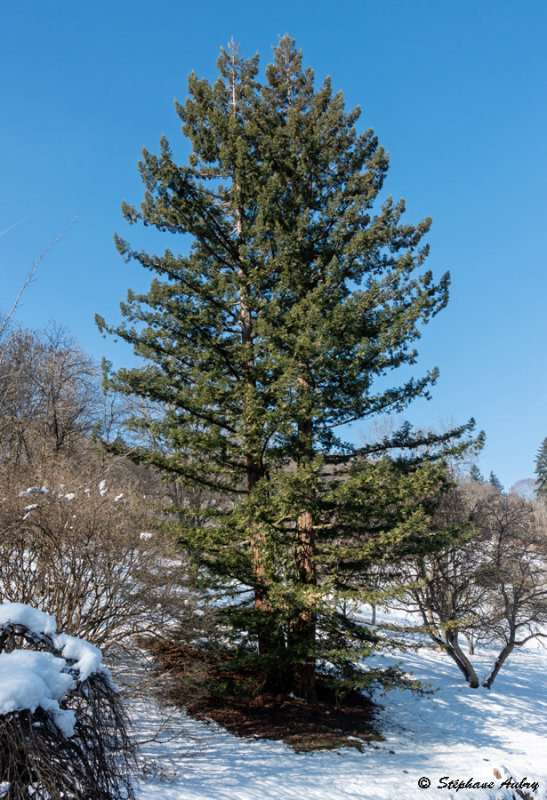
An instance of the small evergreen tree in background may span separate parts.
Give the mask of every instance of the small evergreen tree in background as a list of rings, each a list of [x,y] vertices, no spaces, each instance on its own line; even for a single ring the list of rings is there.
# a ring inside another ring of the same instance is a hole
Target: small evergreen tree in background
[[[501,482],[497,476],[493,471],[491,471],[489,476],[489,480],[488,482],[495,488],[502,492],[504,487],[503,486]]]
[[[156,274],[147,294],[129,294],[122,307],[125,323],[111,327],[98,317],[99,327],[132,343],[143,364],[110,375],[112,388],[155,402],[160,414],[132,419],[133,432],[150,432],[162,448],[132,447],[133,457],[156,466],[186,484],[207,486],[223,500],[206,510],[180,506],[175,532],[194,559],[199,577],[220,594],[243,659],[254,659],[270,684],[312,699],[317,665],[324,659],[337,664],[343,676],[357,655],[369,653],[376,637],[339,610],[346,601],[363,597],[367,569],[428,544],[428,508],[449,483],[440,459],[443,444],[451,445],[469,426],[441,437],[414,435],[408,426],[385,440],[360,449],[343,440],[343,425],[403,409],[416,397],[427,397],[438,370],[392,384],[385,378],[398,368],[415,364],[420,329],[447,304],[449,275],[436,282],[423,265],[429,250],[422,242],[431,222],[403,223],[404,202],[387,199],[379,209],[373,210],[388,170],[388,158],[372,130],[357,133],[358,110],[346,111],[341,93],[334,94],[328,78],[318,90],[293,41],[285,35],[276,47],[263,84],[258,81],[258,57],[242,60],[235,45],[220,53],[216,84],[190,75],[188,100],[176,107],[192,149],[187,166],[177,164],[164,137],[158,157],[144,150],[139,167],[146,191],[140,209],[123,203],[125,220],[154,227],[191,246],[187,254],[150,255],[117,238],[119,253]]]
[[[538,497],[547,498],[547,437],[542,442],[538,451],[535,462],[536,464],[536,489]]]
[[[484,478],[477,465],[473,464],[471,468],[469,476],[471,480],[480,483],[484,482]]]

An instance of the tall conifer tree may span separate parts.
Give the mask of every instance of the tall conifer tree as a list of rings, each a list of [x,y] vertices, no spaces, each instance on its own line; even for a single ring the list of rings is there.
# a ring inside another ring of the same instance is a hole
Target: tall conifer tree
[[[415,364],[418,332],[448,302],[448,273],[437,284],[422,267],[428,251],[422,240],[431,223],[403,224],[404,201],[386,200],[379,210],[373,210],[388,169],[388,158],[372,130],[357,133],[358,109],[346,112],[341,92],[334,95],[328,78],[318,90],[293,41],[285,35],[276,47],[263,84],[258,81],[258,56],[244,61],[233,44],[220,54],[215,85],[190,74],[188,100],[176,107],[192,149],[187,166],[175,164],[168,142],[162,138],[159,157],[145,151],[139,167],[146,190],[140,209],[123,203],[124,218],[179,236],[188,233],[193,241],[187,254],[150,255],[117,238],[118,251],[128,260],[135,260],[156,275],[147,294],[129,296],[121,308],[126,322],[114,328],[98,318],[99,327],[130,341],[145,364],[110,375],[111,385],[120,391],[154,400],[163,411],[152,420],[133,419],[134,430],[149,428],[165,446],[159,450],[135,447],[134,455],[188,483],[205,485],[228,499],[205,512],[190,508],[177,533],[210,584],[234,597],[225,607],[240,641],[258,644],[257,656],[271,680],[306,697],[313,697],[317,662],[321,657],[347,667],[351,646],[366,655],[363,632],[340,613],[340,599],[356,596],[349,574],[383,558],[424,546],[428,516],[411,497],[433,497],[447,482],[436,464],[417,470],[418,459],[372,465],[374,456],[394,445],[411,453],[416,445],[435,446],[436,436],[415,440],[408,428],[377,446],[358,451],[335,433],[344,425],[382,413],[400,411],[417,396],[426,396],[437,371],[390,386],[384,377],[401,366]],[[389,478],[392,487],[388,513],[366,493],[373,485],[376,499]],[[343,463],[352,467],[344,482],[338,479]]]

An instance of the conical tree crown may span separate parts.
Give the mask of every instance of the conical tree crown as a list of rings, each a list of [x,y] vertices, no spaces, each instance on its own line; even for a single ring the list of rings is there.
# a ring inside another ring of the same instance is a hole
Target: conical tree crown
[[[337,607],[343,592],[355,592],[355,571],[368,569],[386,546],[390,559],[422,544],[427,532],[427,512],[416,514],[409,504],[413,486],[421,499],[445,490],[447,478],[435,464],[418,473],[419,458],[375,464],[391,446],[407,453],[424,446],[432,463],[436,437],[415,437],[408,429],[362,453],[339,433],[348,423],[405,408],[415,397],[427,395],[438,371],[388,384],[386,376],[416,362],[419,331],[448,302],[448,273],[437,283],[423,265],[429,249],[422,243],[431,219],[412,225],[403,222],[404,201],[376,204],[388,170],[388,158],[372,130],[358,131],[359,108],[347,112],[341,92],[334,95],[329,78],[319,87],[290,36],[282,37],[260,82],[258,55],[245,61],[234,43],[220,53],[216,83],[190,75],[186,102],[175,107],[192,150],[186,165],[176,164],[168,141],[161,139],[159,156],[145,150],[139,168],[146,192],[140,208],[123,203],[124,218],[170,233],[185,251],[150,255],[118,237],[116,246],[127,260],[135,260],[155,275],[148,294],[130,294],[121,308],[126,321],[112,328],[99,318],[99,326],[131,342],[144,363],[109,376],[114,389],[145,399],[151,412],[133,417],[133,456],[157,466],[189,487],[204,486],[212,492],[209,504],[179,506],[177,534],[192,554],[202,577],[227,595],[243,584],[251,592],[224,606],[239,635],[258,636],[260,653],[284,651],[286,658],[311,666],[328,639],[314,636],[318,619],[327,620],[338,657],[343,649]],[[383,489],[389,492],[389,514],[377,506]],[[344,562],[344,576],[338,579],[335,565]],[[352,501],[351,488],[366,495]],[[335,556],[342,540],[344,556]]]
[[[536,481],[536,490],[539,497],[547,497],[547,437],[542,442],[536,456],[536,467],[535,471],[537,476]]]

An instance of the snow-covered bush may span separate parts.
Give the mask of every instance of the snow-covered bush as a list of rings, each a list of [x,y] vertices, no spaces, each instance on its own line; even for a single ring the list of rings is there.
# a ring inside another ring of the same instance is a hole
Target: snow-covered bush
[[[131,774],[134,764],[134,749],[127,731],[127,723],[122,704],[108,671],[103,665],[101,652],[83,639],[56,632],[56,621],[47,614],[22,603],[0,603],[0,782],[5,800],[26,800],[30,797],[42,800],[117,800],[133,797]]]

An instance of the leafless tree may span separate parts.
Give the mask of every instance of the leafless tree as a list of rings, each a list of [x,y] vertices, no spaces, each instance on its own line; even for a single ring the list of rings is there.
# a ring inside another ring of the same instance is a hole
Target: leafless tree
[[[42,460],[49,460],[52,453],[82,457],[91,433],[95,430],[107,439],[117,435],[124,416],[124,409],[120,397],[102,392],[99,367],[64,328],[54,325],[42,331],[15,329],[4,344],[0,356],[0,458],[13,464],[37,464]]]
[[[542,518],[532,503],[518,496],[498,494],[495,501],[484,507],[482,524],[489,535],[484,541],[485,561],[476,574],[476,581],[487,590],[485,608],[489,635],[492,641],[501,643],[501,648],[491,672],[482,684],[489,689],[504,663],[515,647],[521,646],[532,639],[545,637],[544,627],[547,622],[547,540]]]
[[[515,647],[521,646],[531,639],[544,636],[543,627],[547,621],[547,545],[545,521],[536,505],[514,494],[505,494],[489,484],[466,481],[445,498],[434,520],[437,529],[460,531],[460,540],[436,553],[407,562],[397,579],[409,587],[401,603],[405,609],[419,613],[428,634],[439,649],[451,656],[472,688],[479,687],[479,680],[472,662],[474,642],[495,644],[501,647],[495,663],[483,686],[490,688],[503,664]],[[470,644],[469,655],[465,653],[459,641],[463,634]]]
[[[97,370],[93,362],[62,329],[54,327],[44,332],[19,330],[12,334],[4,349],[0,370],[0,385],[2,389],[2,406],[0,412],[0,446],[3,460],[8,459],[14,464],[23,462],[32,463],[50,453],[70,449],[82,435],[89,433],[98,417],[100,405],[100,389]]]
[[[423,557],[412,559],[404,564],[397,575],[397,583],[410,587],[399,603],[403,607],[418,614],[421,618],[425,630],[437,648],[451,656],[472,688],[478,687],[479,681],[471,660],[462,648],[460,638],[462,634],[468,639],[471,656],[474,646],[474,641],[482,630],[483,621],[480,609],[486,590],[477,583],[475,575],[484,559],[479,544],[480,533],[475,523],[476,510],[483,493],[481,488],[478,494],[472,487],[463,485],[446,495],[433,519],[432,533],[443,532],[454,539],[453,543]]]

